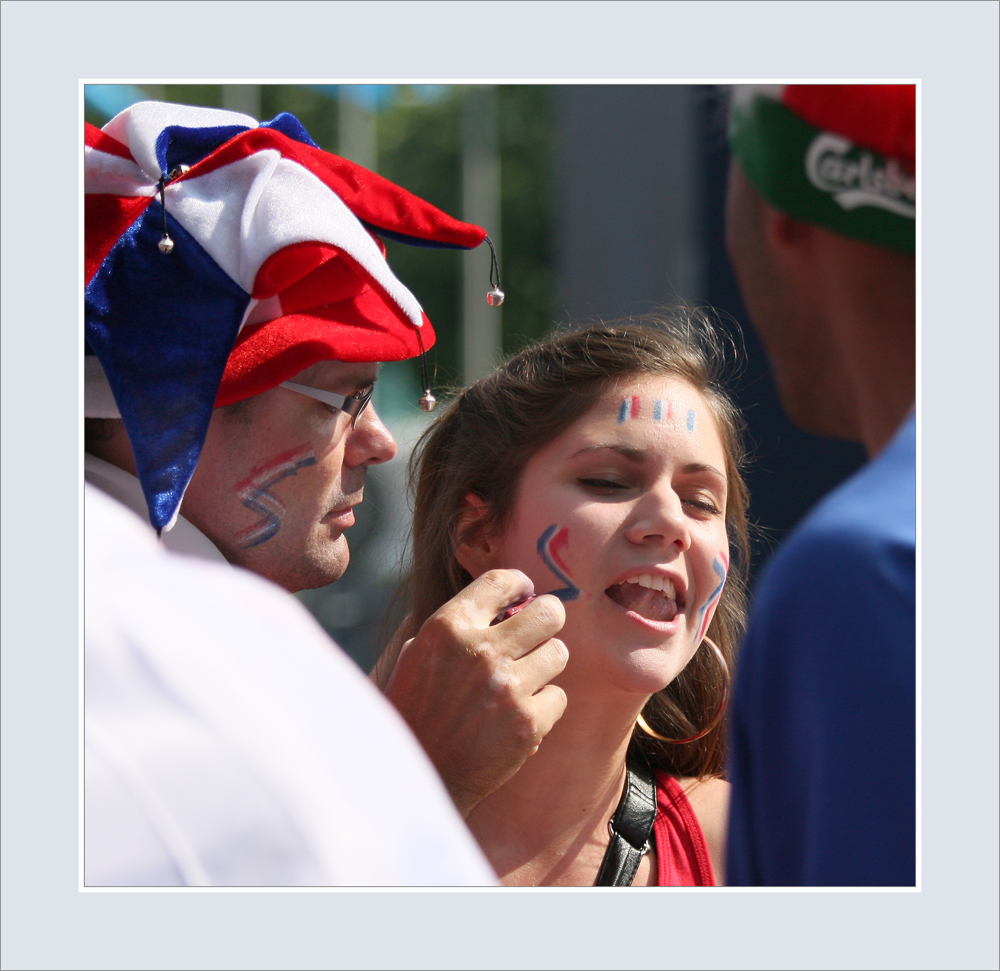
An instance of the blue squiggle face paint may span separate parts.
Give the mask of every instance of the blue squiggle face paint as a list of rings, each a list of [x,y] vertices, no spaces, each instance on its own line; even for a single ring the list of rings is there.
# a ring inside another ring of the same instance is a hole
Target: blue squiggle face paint
[[[260,521],[236,534],[235,540],[242,548],[247,549],[261,544],[272,538],[281,529],[281,521],[286,509],[281,500],[269,490],[282,480],[297,473],[298,469],[317,464],[312,448],[304,447],[280,454],[235,486],[236,493],[244,506],[262,517]]]
[[[549,592],[564,602],[575,600],[580,596],[580,589],[575,585],[570,577],[568,568],[560,556],[560,551],[565,548],[568,543],[568,528],[559,528],[558,524],[553,524],[546,529],[538,540],[537,548],[539,554],[547,566],[566,586]]]

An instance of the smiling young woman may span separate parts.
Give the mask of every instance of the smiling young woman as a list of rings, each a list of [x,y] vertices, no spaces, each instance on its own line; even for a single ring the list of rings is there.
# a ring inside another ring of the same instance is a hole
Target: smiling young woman
[[[416,488],[411,624],[414,629],[471,580],[493,569],[516,568],[528,576],[537,595],[552,594],[564,603],[567,621],[560,635],[570,653],[566,668],[555,682],[567,695],[566,712],[518,773],[474,808],[467,821],[504,883],[519,885],[711,884],[720,878],[728,785],[722,781],[725,701],[735,645],[744,622],[743,571],[747,559],[746,492],[741,474],[741,420],[718,385],[724,346],[707,317],[686,312],[639,326],[600,326],[560,335],[522,352],[459,396],[427,432],[413,460]],[[627,817],[645,817],[636,838]]]

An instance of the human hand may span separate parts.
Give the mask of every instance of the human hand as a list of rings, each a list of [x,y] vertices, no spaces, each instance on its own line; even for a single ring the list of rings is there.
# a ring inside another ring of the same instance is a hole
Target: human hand
[[[534,593],[531,581],[517,570],[492,570],[480,576],[428,619],[414,637],[404,643],[384,693],[402,715],[431,758],[462,815],[466,817],[479,802],[514,775],[564,712],[567,701],[564,690],[548,682],[564,669],[569,655],[563,642],[553,637],[565,623],[565,610],[557,597],[538,596],[514,615],[491,627],[492,623],[507,606]]]

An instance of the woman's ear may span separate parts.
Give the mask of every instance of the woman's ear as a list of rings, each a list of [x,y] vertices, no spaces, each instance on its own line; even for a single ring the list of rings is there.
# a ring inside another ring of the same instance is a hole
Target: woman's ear
[[[455,557],[459,564],[475,579],[489,570],[497,567],[496,559],[499,546],[492,537],[487,534],[483,521],[489,510],[488,504],[479,496],[470,491],[463,500],[456,532],[458,540],[455,552]]]

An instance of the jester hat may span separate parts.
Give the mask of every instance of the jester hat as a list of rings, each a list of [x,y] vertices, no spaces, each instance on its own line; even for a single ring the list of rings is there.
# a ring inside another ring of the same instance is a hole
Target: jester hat
[[[269,390],[318,361],[375,362],[412,358],[434,343],[434,332],[418,301],[389,269],[380,236],[416,245],[471,249],[486,239],[485,229],[458,221],[375,173],[319,149],[295,117],[285,113],[264,124],[235,112],[144,101],[125,110],[101,129],[85,126],[85,255],[86,415],[123,418],[154,528],[170,529],[197,464],[213,409]]]
[[[735,88],[730,119],[730,146],[746,177],[772,206],[793,217],[871,244],[908,253],[915,252],[916,183],[915,178],[916,132],[916,89],[914,84],[815,85],[743,85]]]

